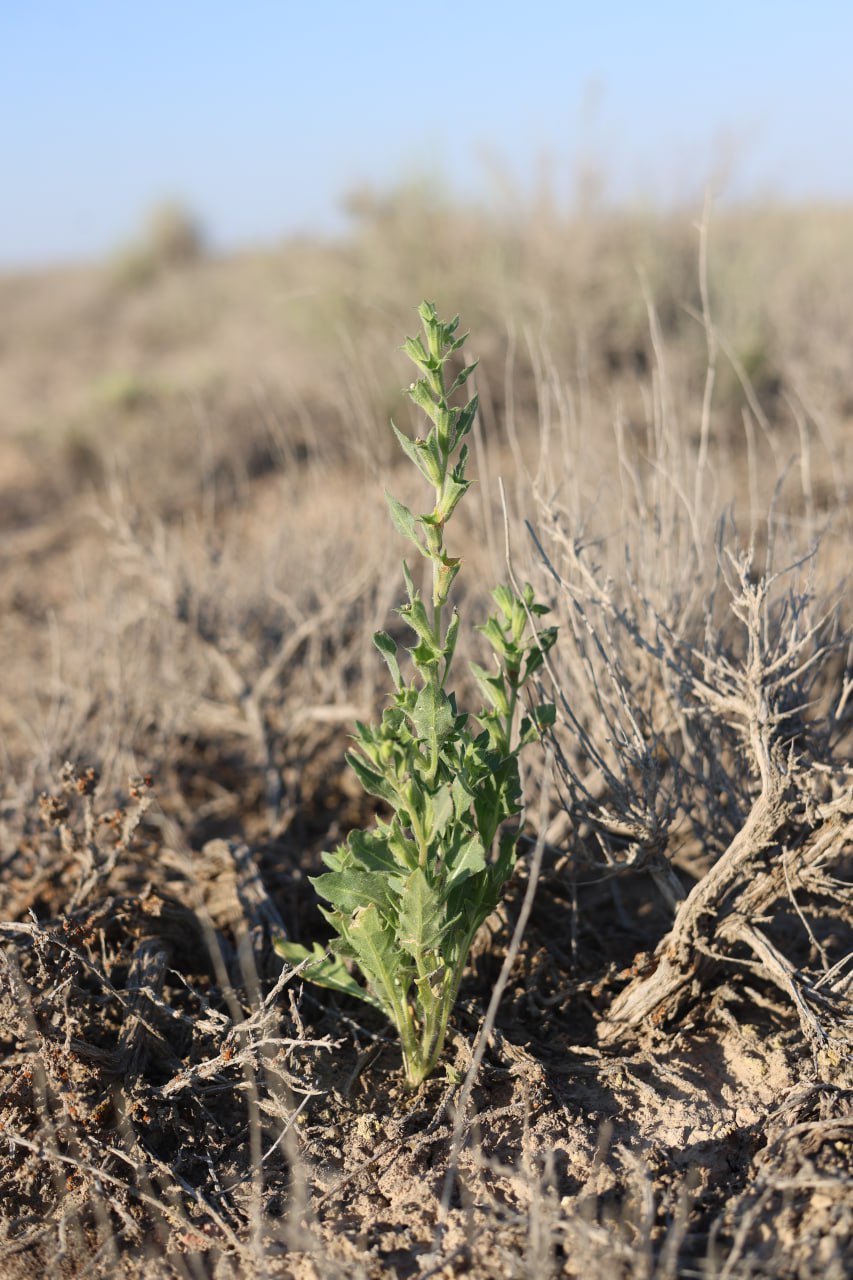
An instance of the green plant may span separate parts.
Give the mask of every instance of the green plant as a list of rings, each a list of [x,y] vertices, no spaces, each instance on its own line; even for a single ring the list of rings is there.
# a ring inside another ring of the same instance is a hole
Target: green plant
[[[385,631],[373,636],[395,683],[393,698],[378,726],[357,725],[354,748],[346,757],[365,790],[389,806],[391,819],[377,819],[371,831],[353,831],[344,845],[322,857],[328,870],[312,881],[331,908],[319,908],[336,932],[329,956],[318,942],[312,951],[280,940],[277,950],[293,965],[304,963],[305,978],[365,1000],[383,1011],[399,1032],[407,1083],[414,1088],[432,1071],[443,1048],[450,1014],[475,932],[496,906],[514,864],[522,804],[517,752],[553,720],[554,707],[541,705],[523,717],[518,734],[515,729],[520,692],[555,639],[555,628],[532,632],[531,621],[546,612],[526,585],[520,599],[505,585],[493,591],[497,610],[480,629],[493,648],[496,661],[492,673],[472,663],[472,672],[489,705],[473,718],[460,711],[448,682],[461,622],[455,608],[446,620],[449,592],[462,562],[445,550],[445,526],[471,483],[464,477],[469,452],[464,441],[477,413],[477,397],[455,408],[450,399],[465,384],[476,365],[464,366],[449,386],[447,365],[467,336],[457,337],[458,317],[448,324],[441,323],[432,303],[419,306],[425,337],[408,338],[403,349],[422,374],[407,393],[431,420],[427,437],[412,440],[391,423],[401,447],[435,491],[432,512],[419,516],[386,493],[394,526],[432,565],[432,599],[424,601],[404,560],[403,569],[408,600],[398,611],[414,634],[411,681],[403,679],[395,640]],[[366,989],[351,976],[346,962],[355,962],[367,981]]]

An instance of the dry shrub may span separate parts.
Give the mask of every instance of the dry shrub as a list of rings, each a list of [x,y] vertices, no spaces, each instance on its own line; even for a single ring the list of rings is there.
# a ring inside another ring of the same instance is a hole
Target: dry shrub
[[[111,275],[115,284],[121,288],[130,290],[149,285],[164,273],[178,271],[199,261],[205,253],[205,240],[200,224],[190,211],[176,201],[168,201],[155,206],[148,214],[140,237],[117,253],[111,265]]]

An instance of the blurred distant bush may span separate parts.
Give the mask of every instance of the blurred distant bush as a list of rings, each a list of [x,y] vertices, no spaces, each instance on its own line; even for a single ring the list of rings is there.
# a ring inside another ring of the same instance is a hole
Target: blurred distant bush
[[[189,211],[176,202],[168,202],[155,207],[147,218],[145,241],[149,251],[161,261],[170,265],[177,265],[196,260],[204,252],[204,238],[199,223]]]
[[[119,251],[112,263],[112,276],[119,286],[131,288],[144,285],[168,271],[179,270],[201,259],[205,252],[205,238],[200,223],[191,212],[177,201],[168,201],[155,206],[147,215],[140,237]]]
[[[99,378],[93,389],[95,405],[107,409],[130,412],[150,406],[155,398],[155,392],[149,381],[131,372],[120,371],[106,374]]]

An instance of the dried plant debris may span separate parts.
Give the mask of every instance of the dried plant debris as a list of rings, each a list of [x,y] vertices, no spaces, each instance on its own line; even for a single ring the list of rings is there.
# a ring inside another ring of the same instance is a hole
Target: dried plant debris
[[[850,1229],[850,1085],[821,1083],[785,991],[752,966],[733,966],[725,983],[698,988],[676,1027],[648,1024],[632,1048],[596,1045],[626,978],[604,938],[613,906],[611,880],[576,885],[578,965],[572,982],[560,981],[572,951],[554,943],[554,922],[571,910],[564,855],[547,855],[534,908],[473,1088],[462,1090],[499,962],[521,902],[522,879],[475,949],[444,1072],[411,1097],[399,1082],[399,1054],[381,1018],[347,1001],[318,999],[277,961],[271,942],[286,929],[263,876],[270,852],[218,839],[196,854],[151,848],[158,838],[135,827],[122,843],[124,864],[82,848],[87,831],[129,832],[128,819],[101,823],[97,793],[77,784],[89,774],[68,770],[50,810],[49,844],[70,860],[60,881],[71,908],[52,917],[25,909],[2,925],[2,980],[2,1274],[201,1275],[364,1276],[469,1273],[482,1275],[681,1274],[782,1275],[775,1222],[785,1224],[787,1257],[806,1275],[813,1254],[826,1275],[840,1274]],[[630,918],[641,897],[637,880],[625,887],[621,907]],[[140,890],[127,891],[142,855],[153,874]]]
[[[171,894],[148,883],[139,893],[112,892],[118,860],[105,855],[94,833],[117,825],[122,854],[132,861],[133,819],[105,824],[97,813],[89,774],[67,769],[62,779],[83,797],[82,830],[75,830],[69,808],[56,798],[42,807],[60,827],[59,848],[70,857],[79,878],[69,889],[69,909],[56,918],[27,918],[0,924],[3,942],[0,1017],[5,1050],[0,1101],[5,1149],[3,1250],[10,1259],[24,1252],[40,1256],[51,1241],[44,1265],[57,1274],[99,1251],[107,1268],[126,1247],[144,1263],[151,1251],[181,1237],[210,1249],[213,1240],[244,1257],[238,1222],[258,1192],[254,1169],[267,1189],[287,1187],[291,1177],[286,1136],[305,1101],[318,1091],[310,1077],[333,1044],[329,1036],[308,1037],[299,1022],[281,1014],[287,980],[281,976],[261,996],[259,971],[272,920],[281,927],[246,847],[226,848],[230,883],[220,895],[229,912],[218,929],[197,885],[172,877]],[[219,1207],[226,1186],[241,1210]],[[303,1047],[311,1056],[304,1077],[296,1061]]]

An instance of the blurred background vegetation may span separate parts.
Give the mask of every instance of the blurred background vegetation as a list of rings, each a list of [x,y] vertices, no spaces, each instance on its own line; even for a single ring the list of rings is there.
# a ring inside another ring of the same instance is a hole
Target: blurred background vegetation
[[[130,476],[143,464],[147,501],[164,509],[217,474],[251,474],[315,456],[330,463],[391,456],[387,423],[407,374],[402,359],[390,357],[422,296],[462,315],[480,357],[485,426],[494,428],[507,412],[505,371],[511,363],[515,416],[538,418],[537,385],[545,361],[580,394],[601,399],[632,428],[645,413],[639,388],[659,342],[686,434],[696,431],[708,356],[700,281],[700,208],[559,215],[547,199],[510,213],[454,200],[424,181],[381,192],[362,189],[348,197],[349,230],[334,240],[293,238],[267,249],[225,255],[209,252],[194,214],[175,203],[153,209],[137,238],[99,264],[0,275],[0,302],[6,322],[0,363],[1,523],[41,516],[48,495],[53,511],[86,485],[100,486],[119,457]],[[853,208],[758,204],[707,215],[707,303],[722,345],[714,393],[714,432],[737,452],[745,443],[742,413],[747,385],[763,444],[779,464],[807,421],[828,452],[824,483],[834,484],[850,473],[849,428],[853,405],[848,375],[853,281]]]

